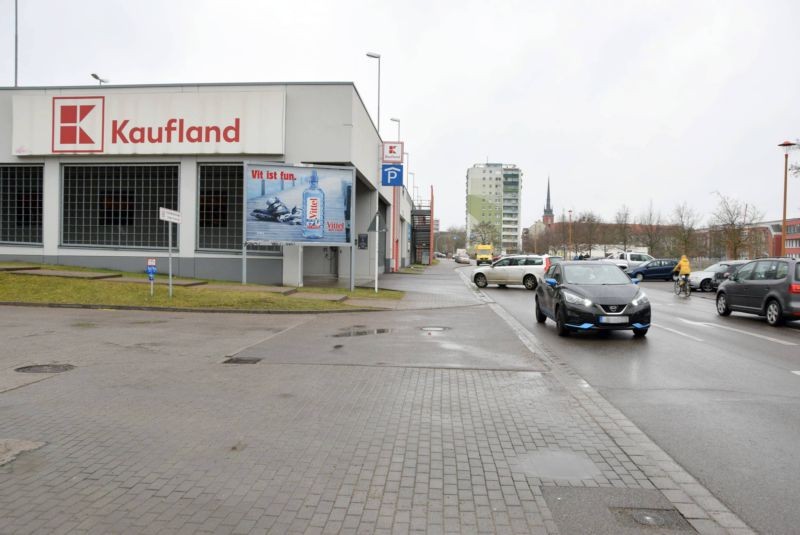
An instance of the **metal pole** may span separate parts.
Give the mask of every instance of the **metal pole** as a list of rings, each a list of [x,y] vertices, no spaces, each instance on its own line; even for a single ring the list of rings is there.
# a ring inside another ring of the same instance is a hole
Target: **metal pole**
[[[788,149],[785,155],[784,178],[783,201],[782,233],[781,240],[781,247],[780,256],[786,256],[786,243],[787,225],[786,221],[787,207],[787,196],[788,174]]]
[[[379,55],[378,60],[378,109],[377,126],[379,137],[380,139],[380,102],[381,68],[381,58]]]
[[[375,223],[376,221],[375,230],[376,235],[375,246],[376,250],[375,257],[375,276],[374,289],[377,294],[378,290],[378,280],[379,240],[380,233],[379,232],[380,209],[376,210]]]
[[[244,240],[242,250],[242,285],[246,284],[247,278],[247,242]]]
[[[14,70],[14,86],[17,87],[18,85],[18,0],[15,0],[15,19],[14,42],[15,49]]]
[[[154,282],[152,278],[150,281],[150,296],[153,297],[154,295]]]
[[[352,243],[350,246],[350,291],[353,292],[355,287],[355,272],[354,274],[355,266],[355,247]]]
[[[172,276],[172,232],[173,224],[171,221],[169,224],[169,236],[168,240],[169,256],[169,296],[171,299],[173,295]]]

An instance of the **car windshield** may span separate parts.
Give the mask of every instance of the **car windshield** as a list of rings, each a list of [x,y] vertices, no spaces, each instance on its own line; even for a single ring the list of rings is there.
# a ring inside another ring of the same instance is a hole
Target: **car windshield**
[[[573,265],[563,266],[564,274],[564,279],[566,283],[575,284],[602,285],[607,284],[631,284],[630,278],[615,265],[608,264],[608,265],[597,264],[595,265]]]
[[[721,263],[717,263],[710,266],[703,271],[716,272],[723,272],[727,269],[729,265]]]

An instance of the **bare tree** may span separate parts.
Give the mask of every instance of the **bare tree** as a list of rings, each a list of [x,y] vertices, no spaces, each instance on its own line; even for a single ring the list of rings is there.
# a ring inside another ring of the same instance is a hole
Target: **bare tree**
[[[672,223],[674,227],[673,234],[673,245],[672,250],[675,255],[680,255],[685,254],[689,256],[693,255],[696,251],[696,229],[699,219],[699,215],[685,202],[676,206],[673,212]]]
[[[437,251],[452,254],[454,253],[456,249],[465,247],[466,239],[466,231],[464,226],[450,226],[447,230],[436,233],[435,238],[435,247]]]
[[[473,234],[477,239],[479,244],[493,244],[497,245],[499,235],[496,225],[486,221],[482,221],[476,225],[473,230]]]
[[[631,224],[630,209],[624,204],[617,212],[615,216],[616,232],[618,241],[622,244],[624,251],[627,251],[629,243],[631,239]]]
[[[740,257],[744,253],[756,246],[757,233],[747,230],[757,221],[761,219],[762,215],[754,206],[716,192],[719,199],[717,207],[712,215],[711,224],[720,232],[728,257],[735,259]]]
[[[653,203],[651,199],[646,212],[640,215],[638,219],[639,237],[640,241],[645,244],[648,248],[649,253],[653,256],[660,256],[662,252],[663,236],[662,220],[660,212],[654,211]]]
[[[597,215],[590,211],[586,212],[582,212],[578,217],[574,234],[575,236],[576,250],[584,250],[590,256],[593,247],[600,242],[600,231],[602,224],[602,219]]]

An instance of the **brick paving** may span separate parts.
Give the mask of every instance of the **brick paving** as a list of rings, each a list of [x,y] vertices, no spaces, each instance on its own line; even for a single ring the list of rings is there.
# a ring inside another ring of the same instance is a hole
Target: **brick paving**
[[[481,298],[442,267],[426,282],[417,275],[391,277],[386,285],[418,288],[407,295],[403,310],[358,314],[271,316],[44,309],[0,307],[0,383],[23,364],[69,362],[78,368],[0,393],[0,438],[46,443],[0,467],[0,533],[561,533],[542,492],[548,488],[659,490],[700,533],[750,533],[745,525],[567,367],[491,305],[479,306]],[[531,459],[540,453],[556,453],[585,461],[592,469],[576,476],[546,477],[532,468]],[[240,365],[221,364],[230,355],[262,358],[258,364]]]

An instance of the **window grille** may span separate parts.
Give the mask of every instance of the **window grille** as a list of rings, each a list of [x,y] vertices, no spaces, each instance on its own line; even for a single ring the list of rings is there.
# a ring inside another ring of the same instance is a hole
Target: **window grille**
[[[99,247],[142,248],[167,248],[170,223],[159,220],[159,208],[178,209],[178,165],[64,165],[63,170],[63,199],[62,244]],[[172,247],[178,247],[178,225],[172,225]]]
[[[22,244],[42,244],[42,238],[43,165],[32,166],[0,166],[0,242]]]

